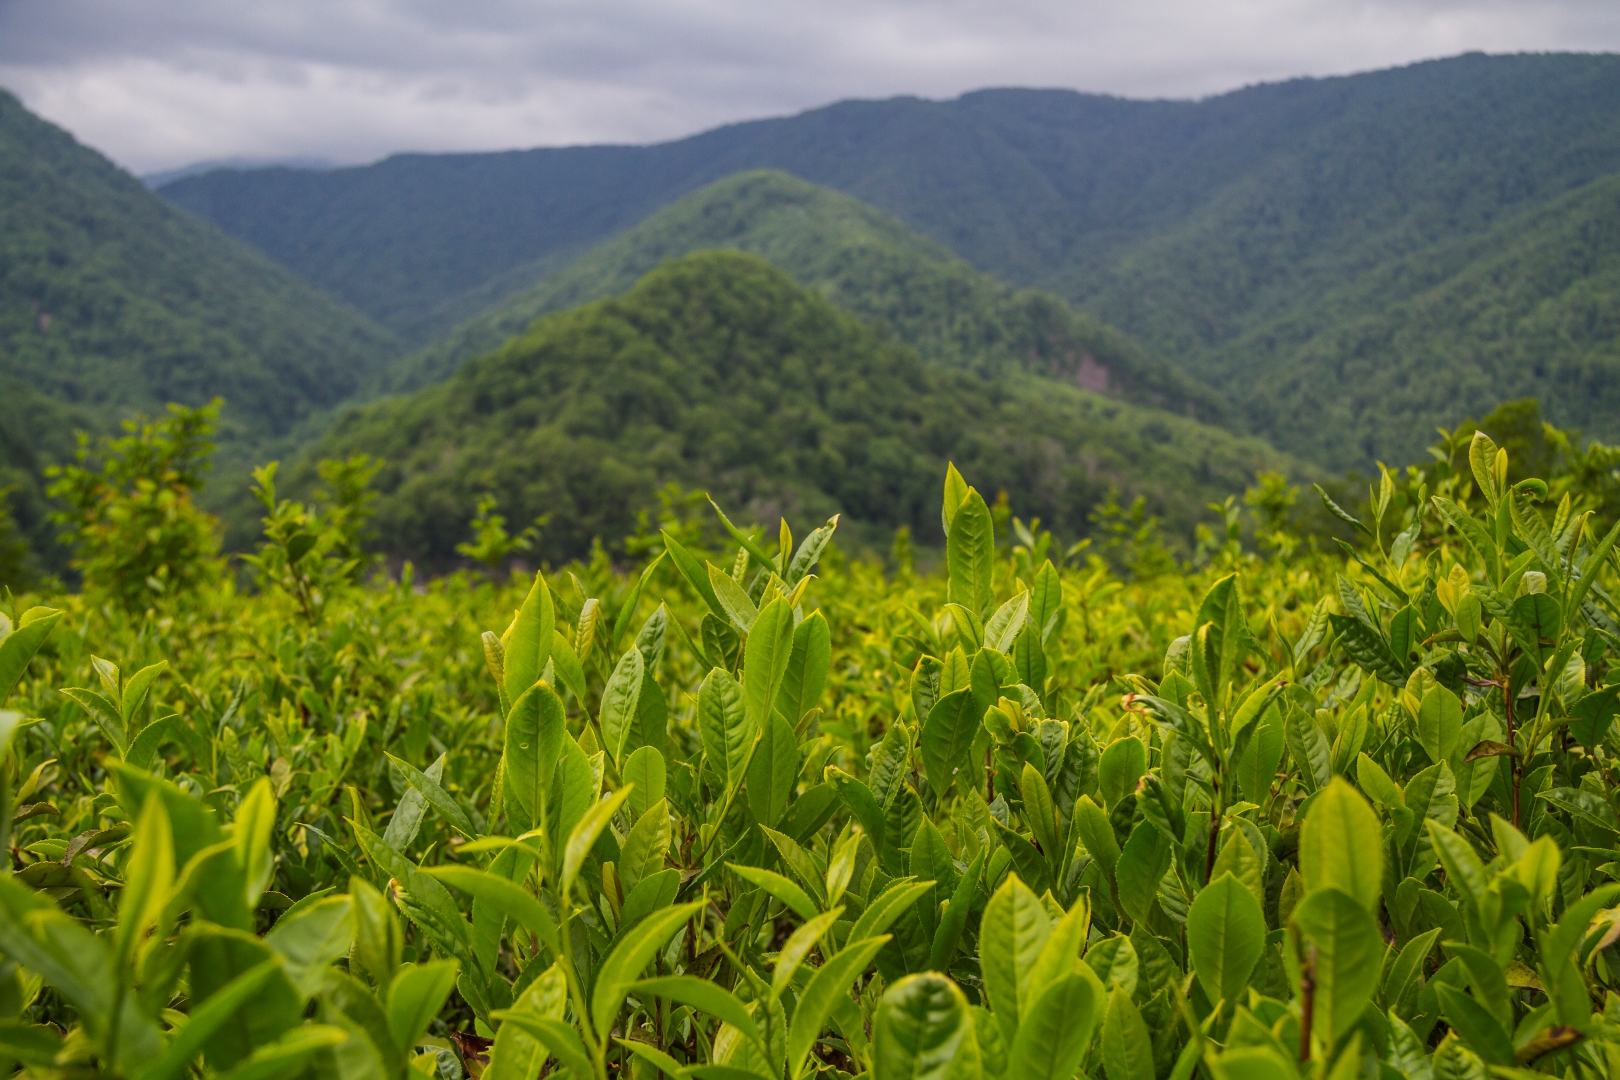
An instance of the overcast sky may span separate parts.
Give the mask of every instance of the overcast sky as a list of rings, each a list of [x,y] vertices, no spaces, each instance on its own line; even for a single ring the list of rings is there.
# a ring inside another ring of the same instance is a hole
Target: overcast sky
[[[986,86],[1064,87],[1131,96],[1198,97],[1261,81],[1366,70],[1478,49],[1492,52],[1620,49],[1620,0],[799,0],[254,0],[0,0],[0,82],[32,108],[138,173],[233,156],[365,162],[398,150],[472,150],[613,141],[647,142],[687,135],[725,122],[794,112],[844,98],[913,94],[939,98]]]

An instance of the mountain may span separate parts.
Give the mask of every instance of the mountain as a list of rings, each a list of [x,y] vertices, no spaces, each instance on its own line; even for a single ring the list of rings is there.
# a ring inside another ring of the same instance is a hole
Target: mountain
[[[146,187],[154,189],[183,178],[219,170],[235,170],[255,168],[278,167],[315,170],[326,170],[335,167],[335,162],[320,157],[296,156],[281,158],[270,158],[250,156],[237,156],[195,162],[181,167],[141,175],[140,180]]]
[[[1613,442],[1620,436],[1620,175],[1604,177],[1482,233],[1445,242],[1395,260],[1248,330],[1236,341],[1215,351],[1200,372],[1221,386],[1247,386],[1239,401],[1257,427],[1304,456],[1327,461],[1341,451],[1349,432],[1359,443],[1351,457],[1365,460],[1383,456],[1387,447],[1412,447],[1462,415],[1482,415],[1507,399],[1538,398],[1551,419]]]
[[[544,316],[497,352],[470,360],[447,382],[346,412],[302,462],[363,450],[388,460],[379,478],[378,531],[391,551],[441,566],[451,560],[481,491],[497,492],[508,519],[522,524],[545,514],[540,554],[551,559],[582,554],[594,537],[628,535],[667,481],[706,490],[758,520],[810,521],[845,512],[857,536],[900,526],[938,530],[938,477],[951,459],[987,490],[1007,489],[1021,508],[1070,536],[1087,531],[1086,512],[1115,486],[1128,496],[1141,492],[1179,535],[1187,535],[1208,502],[1245,486],[1257,469],[1289,466],[1269,447],[1170,413],[1135,406],[1041,377],[1012,371],[994,379],[928,362],[882,327],[849,314],[755,255],[708,250],[665,262],[624,295]]]
[[[1620,170],[1620,55],[1471,55],[1360,75],[1262,85],[1198,101],[1135,101],[1062,91],[990,90],[947,101],[851,101],[788,118],[734,125],[661,145],[582,147],[487,154],[401,155],[370,166],[314,174],[283,169],[207,174],[167,184],[162,191],[420,344],[469,315],[469,296],[486,307],[703,185],[741,171],[774,167],[850,195],[893,215],[983,271],[1020,286],[1044,288],[1121,330],[1230,397],[1253,428],[1337,468],[1419,455],[1432,423],[1452,414],[1450,402],[1405,406],[1412,423],[1386,424],[1377,411],[1339,407],[1359,391],[1355,356],[1327,347],[1381,308],[1351,304],[1410,261],[1439,260]],[[1377,358],[1378,377],[1397,384],[1448,353],[1445,339],[1467,329],[1437,316],[1423,337]],[[1536,383],[1551,420],[1614,438],[1620,419],[1551,381]],[[1318,390],[1281,420],[1272,387],[1257,385],[1250,368],[1273,363]],[[1474,382],[1473,373],[1449,361],[1438,382]],[[1486,383],[1481,392],[1503,398],[1519,391]],[[1490,348],[1512,350],[1503,326]],[[1286,339],[1270,340],[1278,321],[1289,322]]]
[[[1013,370],[1043,375],[1216,423],[1228,419],[1229,408],[1213,393],[1094,318],[1077,314],[1050,294],[1012,288],[980,272],[897,220],[852,198],[777,171],[753,171],[720,180],[682,198],[523,291],[467,321],[390,372],[391,386],[408,390],[447,378],[467,358],[491,351],[542,315],[624,292],[666,260],[706,249],[724,248],[755,253],[849,312],[884,323],[926,359],[992,378]]]
[[[69,134],[29,113],[14,97],[0,90],[0,387],[10,406],[0,412],[0,466],[22,490],[14,498],[35,507],[42,463],[72,450],[71,432],[56,429],[66,423],[107,431],[133,412],[157,413],[170,401],[197,404],[223,396],[220,471],[239,471],[257,449],[370,384],[401,349],[392,334],[207,222],[179,210]]]

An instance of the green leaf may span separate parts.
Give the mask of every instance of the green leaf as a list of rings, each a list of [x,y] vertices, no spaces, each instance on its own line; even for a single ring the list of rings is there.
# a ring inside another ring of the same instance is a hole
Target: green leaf
[[[745,648],[743,681],[747,716],[754,732],[761,732],[771,715],[792,656],[794,631],[792,610],[785,597],[777,597],[760,610],[749,632]]]
[[[123,688],[120,704],[121,710],[121,718],[126,730],[134,730],[132,725],[136,715],[157,678],[167,667],[167,661],[161,661],[143,668],[128,679]]]
[[[813,569],[830,543],[842,516],[835,513],[824,525],[812,530],[792,557],[782,577],[787,588],[792,589]]]
[[[1086,850],[1104,869],[1110,880],[1114,879],[1116,869],[1121,853],[1109,819],[1105,812],[1086,795],[1082,795],[1077,802],[1072,820],[1073,826]]]
[[[662,871],[672,837],[672,829],[667,802],[661,799],[636,821],[620,846],[618,865],[619,876],[627,893],[633,890],[645,878]]]
[[[1564,623],[1572,623],[1576,613],[1580,611],[1586,595],[1600,573],[1604,562],[1620,537],[1620,520],[1617,520],[1610,530],[1598,544],[1592,548],[1587,558],[1582,564],[1579,575],[1571,585],[1564,609]],[[4,700],[4,680],[0,677],[0,701]]]
[[[1097,982],[1078,973],[1070,973],[1049,984],[1022,1018],[1011,1048],[1009,1075],[1020,1080],[1070,1080],[1075,1074],[1090,1044],[1101,1001]]]
[[[709,583],[723,614],[739,630],[746,634],[750,632],[758,615],[758,610],[743,588],[736,583],[732,578],[711,563],[706,568]]]
[[[1230,830],[1228,838],[1221,847],[1210,873],[1211,882],[1230,872],[1263,906],[1266,894],[1265,882],[1269,851],[1263,847],[1257,848],[1249,833],[1241,825]]]
[[[681,872],[674,867],[645,876],[627,895],[620,916],[619,924],[622,931],[635,925],[652,912],[668,906],[675,900],[680,884]]]
[[[743,689],[729,673],[717,668],[710,671],[699,688],[697,716],[699,732],[709,766],[720,779],[726,791],[730,792],[741,784],[753,745],[753,735],[744,706]]]
[[[873,1025],[873,1080],[950,1080],[953,1060],[972,1027],[967,1001],[956,984],[943,975],[931,972],[905,977],[894,984],[880,999]],[[956,514],[959,523],[966,508]]]
[[[127,755],[128,735],[120,718],[118,706],[104,695],[96,691],[80,688],[60,688],[58,692],[78,704],[96,723],[118,752],[121,758]]]
[[[1311,803],[1305,822],[1301,827],[1299,865],[1308,893],[1325,888],[1337,888],[1356,899],[1368,912],[1375,911],[1381,897],[1384,866],[1382,831],[1377,816],[1361,795],[1343,778],[1335,778]]]
[[[591,1009],[598,1038],[605,1038],[615,1021],[626,994],[656,953],[663,948],[673,933],[704,907],[704,901],[697,901],[655,913],[627,933],[602,962],[591,999]]]
[[[948,970],[955,957],[961,937],[967,927],[974,900],[978,892],[987,851],[981,848],[958,883],[941,917],[931,946],[929,967],[936,970]]]
[[[1121,987],[1126,993],[1134,996],[1140,975],[1140,959],[1129,937],[1117,935],[1098,941],[1087,949],[1084,960],[1097,975],[1106,988]]]
[[[1611,832],[1620,831],[1620,822],[1613,807],[1605,798],[1587,790],[1569,787],[1556,787],[1537,793],[1535,797],[1569,813],[1573,816]]]
[[[1242,612],[1236,574],[1230,574],[1214,582],[1202,600],[1194,625],[1201,629],[1207,625],[1209,630],[1205,640],[1206,665],[1215,696],[1210,708],[1224,707],[1226,686],[1230,683],[1236,666],[1245,651],[1244,638],[1247,630]]]
[[[329,897],[284,913],[263,939],[282,959],[287,975],[302,998],[312,998],[323,984],[332,964],[349,952],[355,936],[354,904],[350,896]]]
[[[775,710],[787,720],[790,727],[796,726],[802,717],[814,708],[824,689],[831,662],[830,630],[825,616],[818,610],[802,620],[793,631],[792,651],[775,702]]]
[[[931,881],[915,882],[908,879],[900,879],[892,882],[863,912],[848,935],[846,947],[863,940],[884,934],[903,913],[911,908],[917,900],[933,889],[935,883]]]
[[[942,530],[947,536],[957,511],[967,498],[971,489],[953,463],[948,462],[942,502]]]
[[[1109,1080],[1152,1080],[1156,1077],[1152,1038],[1138,1009],[1124,990],[1116,988],[1109,997],[1102,1032],[1102,1058]],[[1019,1080],[1015,1075],[1008,1080]]]
[[[844,912],[844,908],[840,906],[812,918],[796,929],[780,947],[772,975],[771,994],[779,999],[791,983],[796,972],[806,957]]]
[[[1437,981],[1434,988],[1447,1023],[1488,1065],[1509,1066],[1514,1065],[1514,1049],[1510,1037],[1483,1006],[1456,988]]]
[[[716,595],[705,565],[699,561],[666,530],[662,530],[661,534],[666,550],[677,569],[713,614],[723,618],[727,617],[727,612]]]
[[[490,1061],[481,1080],[535,1080],[549,1056],[549,1051],[520,1026],[513,1024],[501,1024],[490,1052]],[[537,976],[522,991],[512,1009],[533,1016],[561,1020],[566,1012],[568,993],[566,976],[560,959]]]
[[[755,817],[762,825],[773,826],[777,824],[795,791],[799,765],[798,746],[789,722],[779,713],[773,713],[765,719],[763,730],[746,771],[748,803]]]
[[[1319,484],[1312,484],[1324,505],[1332,515],[1352,526],[1366,535],[1371,536],[1372,532],[1367,526],[1344,510],[1331,498]]]
[[[1447,942],[1444,947],[1449,956],[1461,960],[1468,973],[1470,986],[1474,999],[1484,1006],[1504,1032],[1511,1032],[1513,1023],[1513,1006],[1504,971],[1493,956],[1478,948],[1458,942]]]
[[[27,610],[21,617],[16,629],[10,630],[9,621],[4,628],[11,631],[0,635],[0,705],[8,698],[20,680],[29,663],[64,614],[52,609],[38,607]]]
[[[616,768],[624,758],[625,750],[636,724],[639,700],[645,673],[645,661],[639,649],[631,647],[620,658],[603,689],[599,717],[599,724],[607,751]]]
[[[629,987],[627,992],[657,996],[706,1012],[736,1028],[763,1050],[764,1043],[754,1020],[745,1007],[731,992],[708,980],[686,975],[675,975],[637,981]]]
[[[1114,808],[1124,796],[1135,791],[1138,782],[1147,770],[1146,749],[1141,739],[1134,736],[1126,736],[1109,744],[1100,757],[1098,767],[1098,787],[1107,807]]]
[[[610,636],[610,645],[613,650],[617,648],[634,615],[644,589],[664,557],[672,552],[667,549],[660,553],[645,566],[617,614]]]
[[[340,1026],[322,1024],[307,1024],[291,1030],[274,1042],[258,1047],[249,1058],[223,1073],[216,1074],[218,1080],[280,1080],[284,1077],[298,1075],[299,1067],[316,1053],[344,1044],[351,1036]]]
[[[891,939],[888,934],[853,941],[829,959],[810,979],[800,996],[795,1008],[786,1046],[789,1077],[799,1077],[804,1071],[804,1067],[815,1042],[837,1004],[846,999],[851,985],[866,969],[881,950]]]
[[[1543,654],[1540,641],[1556,642],[1562,627],[1562,614],[1556,600],[1544,593],[1532,593],[1518,598],[1512,602],[1512,610],[1516,621],[1524,627],[1528,635],[1528,643],[1536,644],[1536,648],[1525,647],[1525,652],[1541,661]]]
[[[559,887],[562,894],[567,896],[585,859],[601,834],[630,793],[628,788],[622,788],[593,804],[572,828],[565,846]]]
[[[1174,853],[1171,841],[1148,821],[1144,820],[1136,825],[1128,838],[1115,869],[1116,886],[1120,903],[1135,922],[1145,922],[1148,918],[1150,909],[1156,899],[1160,884],[1171,865]]]
[[[551,594],[542,574],[537,572],[532,586],[503,644],[505,649],[504,688],[509,701],[515,702],[539,680],[548,658],[554,630],[554,614]]]
[[[280,959],[271,959],[261,963],[238,976],[192,1009],[185,1025],[179,1029],[159,1056],[139,1072],[139,1080],[174,1080],[188,1073],[193,1059],[197,1057],[211,1037],[240,1013],[280,971]]]
[[[504,757],[503,789],[509,799],[508,807],[516,803],[523,818],[513,831],[527,831],[543,823],[542,813],[566,735],[564,704],[548,684],[536,683],[526,689],[514,700],[508,713],[504,738]]]
[[[783,862],[805,888],[819,901],[825,901],[825,872],[794,839],[767,826],[761,826],[761,830],[772,842]]]
[[[946,559],[949,576],[948,597],[950,602],[960,604],[975,615],[982,616],[993,599],[992,583],[994,556],[994,522],[983,499],[976,490],[969,488],[966,496],[951,520],[947,536]]]
[[[441,960],[423,964],[403,967],[388,991],[387,1010],[389,1023],[396,1045],[402,1053],[408,1053],[422,1037],[455,986],[459,967],[454,960]]]
[[[1454,693],[1442,686],[1436,686],[1423,695],[1418,718],[1419,741],[1433,763],[1453,759],[1463,724],[1462,704]]]
[[[969,756],[974,740],[981,728],[982,716],[971,688],[963,688],[942,696],[928,712],[920,737],[921,754],[930,787],[942,799],[959,773],[969,768]]]
[[[1620,685],[1612,685],[1588,694],[1568,708],[1573,718],[1568,726],[1569,733],[1590,750],[1602,743],[1620,709]]]
[[[1389,1011],[1399,1011],[1403,1015],[1411,1015],[1406,1004],[1415,994],[1421,983],[1423,964],[1443,930],[1438,926],[1430,930],[1414,937],[1405,944],[1391,965],[1382,990],[1383,1003]]]
[[[1441,516],[1462,535],[1467,543],[1486,566],[1489,582],[1493,584],[1502,581],[1497,546],[1483,526],[1464,509],[1448,499],[1436,495],[1433,501]]]
[[[1022,998],[1020,1002],[1021,1014],[1025,1007],[1043,995],[1048,987],[1081,967],[1079,962],[1090,928],[1090,905],[1083,900],[1076,903],[1056,921],[1032,968],[1020,973]],[[1101,983],[1096,983],[1099,1004],[1104,994]],[[1088,966],[1083,973],[1091,979],[1091,970]]]
[[[155,792],[150,792],[138,818],[130,857],[125,869],[125,888],[119,902],[115,950],[118,968],[122,968],[148,929],[157,924],[169,899],[174,884],[175,866],[172,830],[162,798]]]
[[[1027,590],[1018,593],[1001,605],[984,624],[984,645],[1005,654],[1011,653],[1015,639],[1028,620],[1031,596]]]
[[[620,773],[625,784],[632,787],[632,793],[626,805],[634,817],[640,818],[651,806],[665,799],[666,771],[664,755],[656,747],[644,746],[632,751]]]
[[[413,766],[391,754],[386,754],[388,759],[411,788],[419,793],[450,825],[469,839],[477,839],[477,833],[471,821],[460,805],[446,792],[438,782]]]
[[[1392,651],[1380,634],[1351,616],[1330,615],[1329,620],[1340,644],[1349,658],[1364,670],[1392,686],[1403,687],[1406,680],[1406,666]]]
[[[1267,930],[1263,910],[1251,891],[1229,872],[1202,889],[1189,910],[1186,923],[1188,947],[1194,970],[1210,1001],[1236,1005],[1264,951]]]
[[[554,955],[560,953],[560,940],[555,922],[550,913],[539,900],[520,885],[503,877],[468,866],[448,864],[423,868],[420,872],[489,904],[539,939]]]
[[[815,917],[819,912],[819,908],[806,892],[791,880],[775,872],[741,864],[729,863],[728,868],[739,876],[755,885],[780,901],[802,918],[807,920]]]
[[[1543,985],[1554,1002],[1561,1022],[1573,1026],[1585,1025],[1590,1015],[1590,1004],[1584,983],[1579,975],[1579,959],[1575,955],[1575,950],[1597,912],[1613,903],[1620,894],[1620,883],[1610,883],[1599,886],[1574,903],[1567,906],[1557,924],[1539,936],[1539,955]],[[1564,976],[1574,968],[1574,976],[1566,993]],[[0,948],[8,948],[1,940]]]
[[[1401,788],[1390,778],[1385,770],[1365,753],[1359,753],[1357,763],[1357,778],[1363,790],[1377,801],[1391,808],[1404,807],[1404,797]]]
[[[705,497],[716,514],[727,533],[735,540],[757,561],[764,567],[776,568],[776,560],[746,533],[733,524],[711,496],[705,495]]]
[[[563,1020],[536,1015],[522,1008],[492,1012],[493,1018],[505,1024],[515,1025],[543,1044],[557,1060],[577,1078],[589,1078],[595,1075],[588,1056],[578,1034]]]
[[[1355,1023],[1367,1005],[1377,984],[1385,947],[1374,918],[1358,898],[1336,887],[1321,887],[1310,892],[1294,909],[1291,919],[1302,937],[1302,948],[1314,951],[1316,976],[1314,998],[1314,1028],[1329,1046]]]
[[[1040,900],[1015,874],[1010,873],[986,904],[979,931],[980,966],[987,996],[1009,1044],[1014,1040],[1020,1020],[1021,1008],[1026,1002],[1029,977],[1052,931],[1051,920]]]

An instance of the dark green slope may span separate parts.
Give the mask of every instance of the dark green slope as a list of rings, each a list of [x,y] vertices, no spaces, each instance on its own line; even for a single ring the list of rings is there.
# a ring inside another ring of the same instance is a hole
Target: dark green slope
[[[992,377],[1013,370],[1042,375],[1213,422],[1229,418],[1219,397],[1090,316],[1074,314],[1057,298],[1031,290],[1016,290],[978,272],[940,246],[910,231],[898,220],[848,197],[777,171],[756,171],[726,178],[685,197],[498,306],[471,319],[400,366],[390,377],[394,388],[409,389],[446,378],[466,358],[492,350],[541,315],[624,292],[665,260],[705,249],[728,248],[757,254],[846,310],[883,322],[927,359]]]
[[[879,327],[840,310],[756,256],[711,250],[667,262],[624,295],[546,316],[497,352],[469,361],[446,383],[348,412],[303,461],[360,449],[386,458],[377,530],[392,551],[442,565],[451,559],[481,490],[501,492],[503,512],[519,523],[549,512],[542,547],[547,558],[580,554],[594,536],[626,535],[666,481],[700,488],[764,521],[784,512],[800,522],[846,512],[856,528],[937,527],[938,475],[949,458],[989,490],[1006,487],[1019,507],[1074,535],[1087,529],[1086,514],[1111,485],[1146,496],[1182,536],[1210,501],[1248,484],[1256,469],[1287,464],[1267,446],[1161,411],[1142,408],[1022,373],[993,380],[930,363]]]
[[[1443,244],[1392,262],[1254,329],[1212,355],[1207,371],[1227,385],[1243,387],[1238,403],[1256,426],[1306,455],[1327,461],[1350,441],[1358,459],[1414,460],[1437,428],[1465,415],[1480,415],[1504,400],[1539,397],[1549,420],[1610,442],[1620,440],[1620,176],[1607,177],[1479,236]]]
[[[0,412],[2,462],[27,490],[16,497],[33,507],[37,501],[39,464],[71,448],[71,433],[55,430],[61,423],[83,423],[105,431],[134,412],[157,413],[170,401],[199,404],[217,395],[228,401],[222,422],[222,470],[237,470],[260,446],[372,383],[399,348],[392,335],[212,225],[176,209],[94,151],[26,111],[16,99],[0,90],[0,383],[11,387],[12,407]],[[67,411],[15,406],[20,386],[42,400],[70,406]]]
[[[386,322],[427,337],[475,304],[493,301],[704,184],[748,168],[778,168],[860,199],[1004,280],[1048,290],[1103,319],[1234,399],[1248,393],[1245,349],[1279,319],[1307,316],[1309,336],[1336,333],[1327,298],[1409,258],[1480,236],[1620,169],[1620,55],[1473,55],[1360,75],[1258,86],[1196,102],[1132,101],[1059,91],[990,90],[939,103],[912,99],[844,103],[794,117],[732,126],[659,146],[575,148],[478,155],[402,156],[369,167],[320,173],[274,170],[192,176],[163,190]],[[1367,450],[1363,431],[1316,431],[1296,445],[1340,467],[1402,452],[1405,443]],[[1410,377],[1414,353],[1388,354],[1379,370],[1394,379]],[[1440,321],[1423,348],[1457,329]]]

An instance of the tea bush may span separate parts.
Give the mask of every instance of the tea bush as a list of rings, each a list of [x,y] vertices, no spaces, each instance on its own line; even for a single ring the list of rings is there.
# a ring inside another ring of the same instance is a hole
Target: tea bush
[[[267,520],[256,595],[213,573],[142,608],[110,593],[21,602],[0,624],[0,822],[12,863],[0,880],[0,1054],[25,1075],[47,1077],[439,1077],[728,1080],[1049,1078],[1610,1076],[1620,1070],[1620,825],[1614,794],[1620,681],[1615,542],[1571,477],[1511,480],[1507,454],[1482,433],[1447,443],[1428,468],[1382,474],[1361,517],[1329,505],[1363,540],[1330,557],[1288,536],[1281,511],[1267,517],[1266,556],[1243,551],[1236,526],[1200,544],[1200,566],[1123,578],[1081,548],[1054,559],[1051,535],[1018,521],[1011,530],[953,467],[944,482],[942,572],[887,571],[836,551],[836,521],[770,542],[719,517],[729,548],[706,549],[696,528],[643,531],[644,566],[624,576],[605,557],[505,583],[470,575],[357,583],[351,538],[365,518],[278,501],[271,470],[258,477]],[[1274,481],[1253,501],[1284,509],[1292,496]]]

